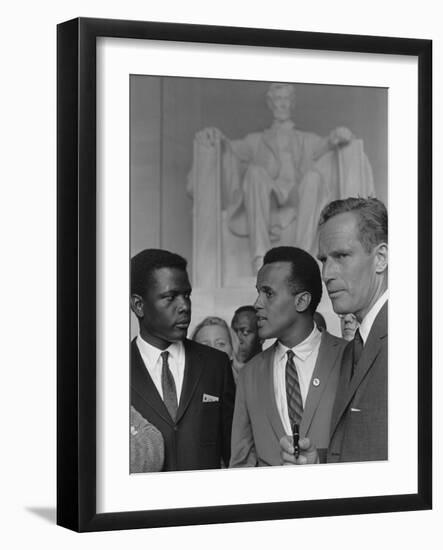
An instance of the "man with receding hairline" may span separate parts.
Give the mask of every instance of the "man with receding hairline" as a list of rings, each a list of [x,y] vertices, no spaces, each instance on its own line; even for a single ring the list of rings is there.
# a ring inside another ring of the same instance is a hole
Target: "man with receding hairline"
[[[386,460],[388,456],[387,381],[388,341],[387,335],[388,295],[388,220],[386,208],[378,199],[349,198],[329,203],[322,212],[319,225],[319,259],[323,265],[322,275],[335,312],[339,314],[353,313],[359,323],[354,338],[345,349],[331,427],[331,439],[328,449],[327,462],[336,462]],[[300,460],[293,460],[291,440],[283,438],[281,442],[284,460],[295,464],[316,461],[315,450],[308,440],[302,442],[303,451]]]

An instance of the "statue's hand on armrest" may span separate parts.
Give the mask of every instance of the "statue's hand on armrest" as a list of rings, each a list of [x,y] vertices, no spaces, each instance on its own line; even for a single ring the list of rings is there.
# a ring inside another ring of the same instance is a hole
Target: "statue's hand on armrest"
[[[340,147],[346,145],[351,142],[354,138],[353,134],[348,128],[344,127],[338,127],[331,131],[328,139],[329,145],[332,148],[330,149]]]
[[[215,147],[221,141],[226,139],[225,137],[219,129],[214,127],[208,127],[197,132],[195,138],[197,143],[207,147]]]

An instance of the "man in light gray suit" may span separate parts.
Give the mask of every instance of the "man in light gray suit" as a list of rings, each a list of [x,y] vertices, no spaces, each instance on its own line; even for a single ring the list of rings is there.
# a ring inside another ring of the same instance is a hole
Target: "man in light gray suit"
[[[241,371],[238,380],[232,432],[231,467],[281,465],[280,440],[285,434],[291,434],[296,424],[302,437],[309,436],[324,457],[329,440],[331,416],[338,382],[341,358],[346,342],[324,331],[320,332],[312,319],[321,297],[322,291],[320,271],[316,260],[305,251],[295,247],[278,247],[267,252],[257,278],[258,297],[255,304],[260,339],[278,338],[275,344],[249,361]]]
[[[329,203],[322,212],[319,227],[319,259],[323,265],[323,277],[335,312],[339,314],[353,313],[360,324],[353,339],[345,349],[331,428],[331,437],[327,457],[327,462],[337,462],[386,460],[388,456],[388,440],[387,365],[388,349],[387,326],[388,304],[388,218],[386,209],[382,202],[376,199],[350,198]],[[293,459],[291,439],[282,438],[282,457],[286,462],[303,463],[317,461],[314,442],[308,440],[301,442],[304,451],[298,460]]]

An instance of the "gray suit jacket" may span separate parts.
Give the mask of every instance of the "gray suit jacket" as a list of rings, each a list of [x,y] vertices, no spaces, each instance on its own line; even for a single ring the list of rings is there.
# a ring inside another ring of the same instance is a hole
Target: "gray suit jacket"
[[[374,321],[352,379],[350,379],[351,367],[352,343],[351,341],[345,351],[331,429],[331,441],[328,451],[327,462],[367,461],[384,460],[388,459],[387,397],[387,363],[388,349],[387,326],[388,306],[386,302]]]
[[[241,371],[238,380],[232,432],[231,457],[230,467],[281,465],[280,440],[285,434],[275,400],[273,376],[274,345],[252,359]],[[323,331],[318,357],[312,377],[300,429],[300,435],[309,437],[317,448],[323,449],[328,446],[332,413],[340,370],[342,355],[347,342]],[[315,379],[321,382],[315,385],[311,382]]]

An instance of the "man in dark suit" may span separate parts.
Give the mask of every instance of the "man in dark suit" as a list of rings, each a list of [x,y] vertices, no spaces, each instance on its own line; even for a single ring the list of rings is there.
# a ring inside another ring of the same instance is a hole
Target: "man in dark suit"
[[[353,340],[348,344],[344,356],[340,376],[339,388],[335,402],[327,460],[333,462],[386,460],[388,456],[387,401],[387,365],[388,345],[387,332],[388,238],[388,218],[385,206],[377,199],[348,198],[344,200],[335,201],[326,206],[321,215],[319,227],[319,259],[323,265],[322,274],[335,312],[339,314],[353,313],[360,324]],[[301,445],[307,449],[298,462],[312,462],[315,458],[315,451],[309,441],[304,441]],[[285,460],[292,462],[290,441],[283,438],[281,443]]]
[[[191,287],[186,270],[186,259],[165,250],[149,249],[141,252],[131,259],[131,307],[139,322],[139,335],[131,344],[131,404],[143,417],[160,431],[164,440],[165,453],[163,470],[187,470],[220,468],[223,460],[225,464],[229,463],[231,430],[235,389],[228,358],[226,354],[186,339],[187,332],[191,317]]]
[[[232,434],[231,466],[240,467],[244,466],[281,465],[280,440],[285,434],[291,434],[296,423],[302,437],[309,436],[317,447],[325,452],[329,439],[329,429],[340,369],[341,358],[346,342],[324,331],[320,332],[314,322],[313,316],[321,298],[322,290],[320,270],[314,258],[303,250],[293,247],[277,247],[267,252],[257,278],[258,297],[255,304],[260,339],[278,338],[274,345],[251,359],[239,373]]]

